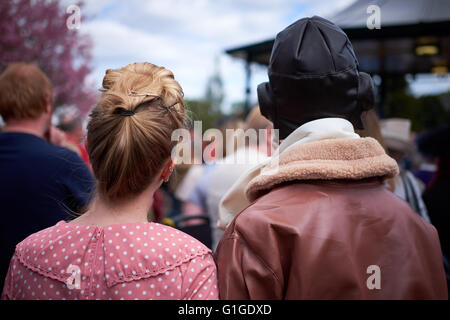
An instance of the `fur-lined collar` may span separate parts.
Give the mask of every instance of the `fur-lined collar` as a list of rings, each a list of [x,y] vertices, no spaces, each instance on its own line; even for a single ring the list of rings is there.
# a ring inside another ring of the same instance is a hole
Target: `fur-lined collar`
[[[354,132],[352,124],[347,120],[339,118],[324,118],[309,122],[296,129],[281,143],[274,156],[259,164],[242,175],[226,193],[219,204],[219,212],[218,227],[224,229],[231,223],[235,216],[249,205],[261,194],[269,191],[280,183],[299,180],[319,179],[323,180],[340,179],[362,179],[372,177],[389,177],[395,175],[398,171],[397,165],[393,159],[389,158],[376,140],[369,138],[362,138]]]
[[[272,189],[277,185],[287,182],[299,180],[335,180],[339,179],[354,180],[376,177],[389,178],[398,174],[398,166],[395,160],[389,157],[379,143],[374,138],[360,138],[358,139],[330,139],[311,142],[296,146],[280,155],[277,162],[273,162],[262,169],[262,174],[255,177],[249,182],[245,190],[247,198],[251,201],[257,199],[259,195]]]

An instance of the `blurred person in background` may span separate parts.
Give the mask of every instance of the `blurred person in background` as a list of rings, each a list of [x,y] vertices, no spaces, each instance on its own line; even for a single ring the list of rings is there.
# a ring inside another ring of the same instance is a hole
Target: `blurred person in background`
[[[93,189],[94,182],[89,170],[77,154],[67,149],[50,144],[47,140],[60,143],[63,139],[51,125],[52,109],[52,86],[46,75],[38,67],[20,62],[9,66],[0,76],[0,113],[5,122],[5,126],[0,133],[0,211],[2,215],[2,222],[0,228],[0,280],[2,285],[7,271],[8,265],[16,245],[30,234],[50,226],[63,219],[67,219],[72,211],[78,212],[87,204]]]
[[[186,200],[183,202],[183,216],[187,218],[194,216],[202,216],[204,219],[190,219],[183,224],[191,229],[197,229],[194,235],[210,248],[214,248],[214,232],[216,225],[211,217],[208,213],[207,204],[207,196],[210,189],[211,175],[215,169],[218,161],[235,151],[236,145],[232,145],[230,150],[225,147],[227,143],[226,130],[236,130],[245,128],[242,119],[231,116],[224,116],[218,121],[217,126],[222,136],[222,140],[203,141],[203,135],[199,137],[193,137],[202,139],[202,165],[192,165],[188,173],[175,194],[180,195],[184,194]],[[205,220],[209,220],[209,226],[205,227]],[[222,142],[222,146],[217,145]],[[207,148],[210,153],[206,152]]]
[[[386,150],[385,142],[384,141],[381,130],[380,120],[374,108],[364,112],[363,111],[361,118],[363,123],[364,129],[355,129],[355,132],[361,137],[371,137],[377,140],[380,145]],[[389,178],[384,181],[386,185],[392,192],[395,188],[394,178]]]
[[[392,179],[393,191],[396,195],[407,202],[413,210],[428,222],[430,222],[426,207],[422,198],[422,193],[425,187],[421,181],[415,177],[413,173],[404,166],[404,161],[406,156],[415,152],[415,146],[410,140],[410,132],[411,122],[409,119],[394,118],[390,119],[384,119],[380,121],[381,130],[387,152],[393,158],[397,161],[401,172]]]
[[[437,171],[437,165],[436,165],[433,157],[418,152],[413,162],[417,165],[413,172],[415,176],[423,183],[426,189],[430,185]]]
[[[447,199],[444,200],[443,194],[447,195],[450,191],[450,185],[445,186],[445,181],[444,184],[439,183],[437,188],[429,186],[426,190],[427,196],[423,195],[423,200],[428,210],[429,216],[433,225],[437,230],[439,235],[447,278],[447,288],[449,288],[450,272],[450,266],[447,259],[449,242],[448,239],[449,231],[448,229],[449,223],[447,214],[442,214],[442,212],[450,212],[450,207],[446,208],[442,207],[442,203],[448,203]],[[430,159],[442,155],[445,159],[446,150],[445,145],[449,145],[450,141],[450,134],[449,126],[435,130],[431,130],[421,135],[418,141],[419,150],[424,154],[420,156],[427,165],[432,164]],[[374,109],[363,113],[362,118],[364,126],[364,130],[355,130],[362,137],[373,137],[383,146],[385,146],[381,131],[380,121]],[[444,169],[436,174],[436,180],[444,181],[449,178],[443,173],[449,170]],[[391,178],[386,180],[387,185],[392,192],[395,188],[395,178]],[[430,211],[430,207],[435,210],[434,215]],[[427,172],[426,176],[435,170]],[[437,163],[440,163],[439,157]]]
[[[223,230],[218,228],[218,209],[220,200],[227,192],[239,177],[242,174],[254,166],[261,161],[267,159],[267,150],[270,150],[271,144],[270,130],[272,127],[272,123],[260,114],[259,106],[255,106],[250,112],[245,121],[243,131],[252,130],[256,133],[256,141],[249,143],[249,141],[244,145],[217,162],[211,170],[199,181],[190,197],[187,208],[195,209],[196,214],[202,213],[209,215],[212,232],[212,249],[214,251],[223,235]],[[261,144],[265,144],[266,148],[259,148]],[[263,130],[262,136],[259,136],[259,130]]]
[[[419,136],[417,141],[419,150],[423,153],[436,159],[437,170],[430,184],[423,194],[423,199],[427,207],[430,218],[433,224],[436,228],[438,232],[443,252],[447,261],[448,282],[450,274],[450,267],[448,264],[450,256],[450,165],[450,126],[449,124],[430,130]]]
[[[361,114],[374,106],[373,82],[369,75],[360,71],[351,43],[345,33],[333,23],[320,17],[299,19],[276,36],[268,69],[269,81],[258,85],[258,98],[262,114],[272,121],[282,141],[272,158],[248,171],[238,179],[220,205],[219,218],[227,228],[215,252],[221,299],[448,299],[439,240],[435,228],[417,215],[409,206],[386,188],[383,181],[398,174],[397,162],[388,156],[381,145],[373,138],[362,138],[354,132],[354,128],[363,129]]]
[[[68,112],[63,109],[59,112],[58,117],[58,123],[57,128],[61,130],[65,133],[65,137],[68,142],[72,145],[71,149],[77,153],[89,167],[89,159],[84,143],[83,126],[83,122],[79,114],[75,111],[71,113]]]
[[[183,127],[186,119],[182,89],[170,70],[148,63],[136,63],[117,70],[107,70],[103,82],[102,97],[91,114],[88,126],[87,147],[96,181],[96,193],[86,211],[70,222],[62,221],[51,227],[33,234],[19,244],[12,259],[1,299],[76,299],[80,300],[137,299],[218,299],[216,269],[210,250],[194,239],[173,228],[155,223],[149,223],[147,216],[151,206],[154,193],[164,181],[168,181],[174,166],[171,157],[171,150],[177,143],[171,140],[172,131]]]
[[[382,147],[385,148],[385,145],[381,130],[380,120],[374,108],[364,112],[363,112],[361,117],[364,127],[363,129],[355,129],[355,131],[359,136],[364,137],[371,137],[377,140]]]
[[[173,217],[182,214],[184,205],[187,200],[197,181],[201,177],[204,167],[202,164],[194,164],[194,157],[195,153],[194,148],[194,143],[195,139],[202,139],[202,137],[196,137],[196,133],[192,127],[189,131],[190,135],[190,142],[180,142],[183,143],[189,143],[189,146],[191,154],[191,158],[189,163],[180,163],[175,166],[174,172],[174,176],[167,184],[163,185],[167,195],[171,200],[167,217]]]
[[[228,150],[225,148],[226,142],[226,129],[235,130],[244,128],[244,124],[242,120],[231,116],[232,117],[224,117],[219,120],[218,126],[223,138],[223,146],[221,155],[215,145],[218,141],[211,141],[208,145],[209,151],[210,149],[212,153],[204,156],[212,158],[208,159],[202,159],[202,161],[208,160],[208,163],[203,163],[201,166],[197,165],[193,165],[188,172],[185,178],[181,183],[176,193],[177,195],[182,196],[185,201],[183,207],[183,214],[192,216],[195,215],[207,215],[207,204],[206,200],[211,180],[211,174],[214,170],[217,164],[215,160],[219,160],[227,156],[227,152],[232,153],[236,150]],[[202,222],[199,220],[193,220],[189,222],[191,225]],[[202,148],[202,157],[204,152],[205,148]],[[200,139],[203,137],[195,137]]]

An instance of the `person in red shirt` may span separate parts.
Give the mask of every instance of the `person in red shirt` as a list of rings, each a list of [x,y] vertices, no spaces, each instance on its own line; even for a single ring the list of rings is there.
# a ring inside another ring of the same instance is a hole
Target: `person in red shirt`
[[[65,138],[69,144],[73,147],[69,149],[75,148],[74,152],[77,152],[84,162],[89,166],[90,166],[88,154],[83,142],[84,138],[83,131],[82,119],[77,115],[63,114],[60,118],[60,122],[58,128],[65,133]]]

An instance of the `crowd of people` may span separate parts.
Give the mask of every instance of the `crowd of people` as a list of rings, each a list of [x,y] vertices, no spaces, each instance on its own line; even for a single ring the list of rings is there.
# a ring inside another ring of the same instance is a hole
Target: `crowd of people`
[[[268,70],[269,81],[258,85],[258,105],[243,119],[225,118],[218,125],[224,141],[215,140],[201,147],[214,155],[215,161],[177,163],[173,151],[178,142],[171,139],[174,131],[186,128],[195,139],[183,98],[183,90],[171,71],[147,62],[106,70],[99,101],[90,114],[85,135],[82,118],[75,112],[54,112],[52,104],[52,83],[38,67],[25,63],[12,63],[0,76],[0,114],[5,123],[0,132],[0,198],[3,221],[0,227],[0,285],[3,289],[1,298],[6,300],[51,299],[97,300],[142,299],[448,299],[449,214],[449,151],[450,125],[418,135],[416,145],[411,139],[411,121],[407,119],[379,119],[374,109],[374,89],[371,77],[360,70],[349,39],[338,26],[320,17],[299,19],[277,35]],[[260,132],[254,142],[236,146],[233,136],[225,135],[226,130]],[[221,148],[231,143],[232,148]]]

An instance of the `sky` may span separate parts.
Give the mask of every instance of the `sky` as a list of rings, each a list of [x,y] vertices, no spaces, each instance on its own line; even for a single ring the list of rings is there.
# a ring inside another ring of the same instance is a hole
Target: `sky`
[[[170,69],[183,88],[186,98],[195,99],[204,97],[208,78],[218,69],[224,83],[225,99],[222,107],[225,112],[230,111],[232,103],[244,100],[245,75],[244,62],[226,55],[224,50],[274,38],[277,33],[299,18],[316,15],[330,17],[353,2],[352,0],[225,0],[85,0],[85,5],[80,14],[90,17],[87,21],[83,21],[80,27],[80,32],[89,34],[94,42],[93,55],[93,73],[89,76],[88,83],[99,88],[106,69],[122,67],[130,63],[147,61]],[[419,77],[410,84],[413,94],[435,93],[450,89],[450,82],[437,80],[433,77]],[[264,66],[252,65],[252,102],[257,103],[256,88],[258,84],[267,80],[267,70]],[[71,4],[76,1],[63,0],[63,4]]]

